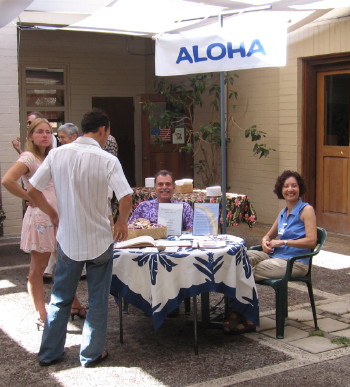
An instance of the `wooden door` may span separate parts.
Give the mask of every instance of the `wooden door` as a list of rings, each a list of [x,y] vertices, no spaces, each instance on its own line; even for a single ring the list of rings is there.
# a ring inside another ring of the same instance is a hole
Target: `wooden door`
[[[193,178],[193,159],[192,155],[179,151],[180,144],[174,144],[172,133],[167,133],[166,131],[162,133],[160,128],[152,128],[148,120],[148,115],[146,112],[142,112],[142,150],[143,168],[142,170],[143,178],[154,176],[159,170],[164,169],[171,171],[173,174],[174,180],[185,178]],[[158,95],[141,95],[141,101],[150,101],[154,106],[156,112],[160,112],[166,108],[166,101]],[[157,136],[161,136],[163,140],[161,144],[157,143],[156,138]]]
[[[118,156],[124,171],[124,173],[130,185],[135,187],[135,152],[134,129],[134,106],[132,97],[92,97],[92,107],[100,108],[109,116],[111,123],[111,134],[116,138],[118,145]]]
[[[317,73],[317,141],[316,186],[316,206],[317,220],[319,225],[331,231],[350,234],[350,164],[349,160],[350,152],[349,140],[350,126],[350,71],[328,71]]]

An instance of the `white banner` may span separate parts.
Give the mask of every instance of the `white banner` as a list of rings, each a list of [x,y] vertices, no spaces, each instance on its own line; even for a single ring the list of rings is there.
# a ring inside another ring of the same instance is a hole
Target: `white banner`
[[[220,27],[218,23],[210,26],[173,34],[161,34],[156,39],[156,76],[166,76],[213,72],[226,71],[241,69],[284,66],[286,62],[287,30],[287,24],[283,22],[280,15],[271,15],[264,12],[260,12],[253,14],[244,14],[224,21],[224,26]]]

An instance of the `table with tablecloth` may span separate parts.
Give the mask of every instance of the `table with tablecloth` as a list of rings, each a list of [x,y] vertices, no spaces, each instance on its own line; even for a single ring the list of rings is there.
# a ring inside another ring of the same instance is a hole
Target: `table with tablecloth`
[[[256,213],[250,201],[246,195],[233,193],[226,193],[226,224],[228,227],[237,225],[240,223],[247,223],[249,227],[253,226],[257,219]],[[175,200],[187,202],[193,207],[195,203],[201,203],[205,202],[210,203],[221,203],[221,196],[213,197],[206,196],[206,191],[204,190],[195,189],[190,193],[174,193],[173,197]],[[140,202],[154,199],[157,197],[154,188],[138,187],[133,187],[133,209],[135,209]],[[114,210],[114,214],[117,214],[118,209],[117,206]]]
[[[111,289],[111,294],[117,297],[121,295],[125,301],[144,311],[146,315],[151,317],[155,330],[160,327],[169,313],[178,307],[184,299],[208,292],[219,292],[229,297],[233,308],[255,323],[259,323],[259,310],[257,293],[254,279],[250,265],[247,258],[244,239],[228,235],[218,237],[225,240],[225,247],[213,249],[204,249],[188,247],[175,247],[162,251],[150,251],[144,248],[114,249],[113,274]]]

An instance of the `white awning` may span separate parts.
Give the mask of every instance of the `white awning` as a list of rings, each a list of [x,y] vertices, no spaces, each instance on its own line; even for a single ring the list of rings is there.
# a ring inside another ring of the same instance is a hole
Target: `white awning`
[[[151,37],[159,33],[183,31],[216,22],[218,14],[232,14],[254,9],[269,8],[271,12],[279,12],[282,18],[289,21],[288,26],[299,25],[308,23],[337,8],[339,16],[350,15],[350,9],[348,0],[273,0],[269,1],[261,0],[243,0],[239,1],[223,0],[72,0],[0,0],[0,27],[5,25],[14,19],[20,24],[42,28],[61,28],[75,30],[114,33]]]

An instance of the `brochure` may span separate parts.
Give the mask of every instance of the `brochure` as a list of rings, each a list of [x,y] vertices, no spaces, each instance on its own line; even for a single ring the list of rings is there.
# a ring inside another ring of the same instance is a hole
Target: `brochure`
[[[218,235],[219,217],[219,203],[195,203],[194,206],[193,236],[207,235],[209,234],[212,235]]]

